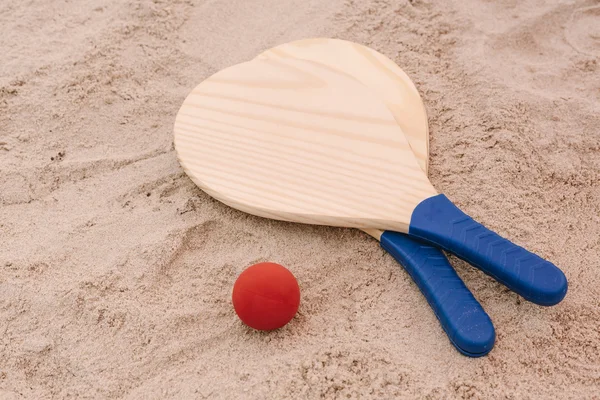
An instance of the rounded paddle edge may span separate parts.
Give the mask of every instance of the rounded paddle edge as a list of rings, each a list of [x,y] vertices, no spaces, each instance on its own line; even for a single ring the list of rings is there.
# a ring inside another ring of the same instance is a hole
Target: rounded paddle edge
[[[420,201],[437,193],[419,166],[409,144],[388,108],[375,94],[357,80],[332,68],[308,60],[279,59],[275,60],[253,60],[221,70],[198,85],[185,100],[177,115],[174,128],[176,153],[185,171],[197,185],[213,197],[234,208],[262,217],[302,223],[359,228],[373,228],[407,232],[411,213]]]

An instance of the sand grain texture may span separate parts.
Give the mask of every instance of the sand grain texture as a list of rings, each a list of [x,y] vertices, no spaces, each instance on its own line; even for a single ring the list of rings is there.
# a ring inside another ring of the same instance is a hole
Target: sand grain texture
[[[318,0],[206,0],[172,1],[101,0],[94,2],[32,0],[0,3],[0,398],[252,399],[315,398],[558,398],[597,399],[600,392],[600,9],[599,0],[544,1]],[[455,352],[411,279],[377,243],[359,231],[279,223],[242,214],[207,197],[184,175],[173,150],[172,124],[182,100],[198,82],[223,67],[251,59],[265,49],[289,40],[326,35],[356,41],[381,51],[402,66],[420,89],[430,115],[431,181],[473,217],[562,267],[570,281],[570,291],[563,303],[548,309],[529,304],[460,260],[450,260],[494,320],[498,336],[495,349],[486,358],[471,360]],[[235,316],[229,299],[234,279],[246,266],[259,261],[281,262],[297,276],[303,295],[299,314],[285,329],[260,334],[244,327]]]

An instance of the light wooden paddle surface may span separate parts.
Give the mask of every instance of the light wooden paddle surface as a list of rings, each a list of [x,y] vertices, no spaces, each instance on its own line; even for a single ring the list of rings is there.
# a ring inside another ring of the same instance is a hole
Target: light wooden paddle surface
[[[289,58],[311,60],[349,74],[373,91],[385,103],[405,135],[422,170],[427,174],[429,154],[429,134],[426,110],[419,92],[410,78],[400,67],[387,57],[373,49],[363,45],[345,40],[326,38],[310,38],[282,44],[268,50],[258,55],[255,59],[274,59]],[[369,234],[379,240],[383,231],[375,229],[363,229]]]
[[[426,110],[418,91],[411,79],[399,66],[386,56],[369,47],[356,43],[344,40],[327,38],[310,38],[282,44],[257,55],[256,59],[272,59],[291,58],[308,60],[316,62],[346,73],[359,81],[372,90],[385,103],[408,140],[418,162],[427,175],[428,169],[429,147],[429,134]]]
[[[257,55],[256,59],[294,58],[316,62],[346,73],[359,81],[372,90],[386,105],[391,112],[406,137],[421,168],[427,173],[429,157],[429,126],[427,122],[427,114],[419,92],[410,78],[400,67],[386,56],[371,48],[363,45],[345,40],[322,38],[304,39],[282,44]]]
[[[420,167],[405,137],[388,108],[378,97],[357,81],[346,74],[313,62],[288,58],[275,60],[257,60],[228,68],[217,73],[198,85],[186,99],[177,116],[175,126],[175,145],[182,167],[195,183],[212,196],[233,207],[249,213],[269,218],[305,223],[407,232],[412,212],[421,201],[437,194]]]

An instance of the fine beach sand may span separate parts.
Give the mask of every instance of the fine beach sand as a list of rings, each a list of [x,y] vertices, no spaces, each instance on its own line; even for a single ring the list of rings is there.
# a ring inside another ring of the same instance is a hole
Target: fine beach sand
[[[413,398],[600,399],[600,2],[596,0],[437,0],[99,0],[94,2],[31,0],[0,3],[0,398],[253,399],[300,399]],[[287,41],[318,36],[341,38],[371,46],[393,59],[411,76],[422,95],[429,114],[431,151],[430,176],[435,186],[481,222],[560,266],[569,279],[569,293],[562,303],[549,309],[531,304],[455,257],[450,260],[493,320],[498,334],[495,349],[486,357],[474,360],[460,355],[449,342],[422,295],[406,273],[372,238],[357,230],[307,226],[271,221],[243,214],[214,201],[194,186],[179,167],[172,143],[174,118],[185,96],[200,81],[223,67],[249,60],[263,50]],[[232,284],[243,268],[260,261],[280,262],[297,276],[303,296],[298,316],[280,331],[262,333],[244,327],[235,315],[230,300]]]

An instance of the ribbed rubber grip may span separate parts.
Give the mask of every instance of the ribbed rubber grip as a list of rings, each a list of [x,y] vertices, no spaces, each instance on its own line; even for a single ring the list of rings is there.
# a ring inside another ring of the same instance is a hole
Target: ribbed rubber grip
[[[422,201],[413,212],[409,229],[410,235],[442,248],[454,254],[477,267],[528,300],[537,304],[548,306],[557,304],[565,297],[567,290],[567,280],[563,272],[553,264],[500,236],[486,228],[461,211],[445,196],[441,194]]]
[[[424,295],[451,341],[459,352],[468,356],[477,357],[485,355],[493,348],[495,339],[495,332],[492,321],[449,263],[446,257],[439,249],[412,239],[404,234],[387,231],[381,237],[381,246],[397,260],[407,271]]]

